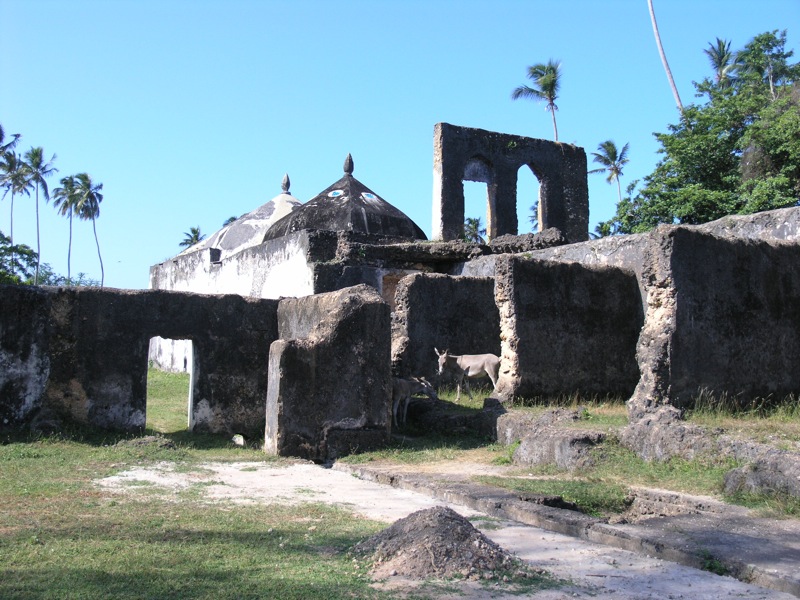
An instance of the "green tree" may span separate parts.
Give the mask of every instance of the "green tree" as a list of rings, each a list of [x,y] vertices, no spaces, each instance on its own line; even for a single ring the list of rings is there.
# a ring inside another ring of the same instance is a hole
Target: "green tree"
[[[707,56],[714,72],[714,78],[715,82],[718,87],[729,87],[735,80],[737,70],[741,65],[741,59],[736,52],[731,51],[731,42],[729,41],[716,38],[715,44],[709,43],[709,47],[703,51]]]
[[[16,194],[20,193],[30,195],[30,186],[25,174],[22,161],[18,155],[11,151],[5,151],[0,160],[0,185],[4,189],[3,198],[10,192],[11,196],[10,209],[10,221],[9,244],[10,248],[14,249],[13,232],[14,201]],[[12,267],[15,263],[12,256],[11,263]]]
[[[664,51],[656,19],[652,0],[648,0],[648,4],[650,16],[656,42],[660,57],[664,68],[677,105],[682,115],[684,112],[684,108],[682,103],[673,77]]]
[[[69,220],[68,266],[67,281],[71,281],[71,253],[73,216],[80,214],[80,209],[79,198],[77,193],[75,176],[71,175],[60,179],[61,187],[54,189],[53,194],[53,205],[57,212],[63,216],[67,216]]]
[[[14,246],[9,237],[0,232],[0,283],[5,284],[20,284],[30,279],[33,275],[38,261],[38,257],[33,249],[23,244]]]
[[[592,152],[594,162],[603,166],[589,171],[590,174],[597,173],[608,173],[606,180],[609,184],[616,181],[618,188],[618,198],[620,203],[622,200],[620,177],[623,173],[623,168],[629,161],[627,155],[629,147],[628,142],[619,151],[612,140],[607,140],[598,145],[598,152]]]
[[[91,220],[101,271],[100,287],[104,286],[104,269],[96,227],[96,221],[100,214],[100,204],[104,198],[102,192],[103,186],[102,182],[95,184],[87,173],[80,173],[74,176],[76,182],[75,187],[77,214],[81,220]]]
[[[536,233],[538,232],[540,220],[539,209],[540,205],[540,201],[538,199],[529,209],[531,213],[528,218],[531,226],[531,232]]]
[[[184,232],[184,238],[179,244],[179,246],[188,248],[198,243],[207,237],[203,234],[202,234],[199,226],[197,227],[190,227],[189,232]]]
[[[40,238],[39,215],[39,191],[41,187],[45,201],[49,201],[49,193],[47,183],[47,178],[58,170],[51,165],[56,158],[55,153],[48,162],[45,158],[43,147],[33,147],[23,155],[23,167],[27,181],[34,186],[36,197],[36,221],[37,243],[37,267],[34,279],[34,284],[38,284],[39,259],[41,255]]]
[[[223,227],[230,225],[238,219],[238,217],[234,216],[232,216],[228,218],[223,222]]]
[[[741,62],[728,86],[718,86],[711,78],[697,84],[698,97],[708,96],[705,103],[686,107],[680,123],[668,126],[668,132],[655,134],[661,148],[662,157],[651,174],[643,178],[642,188],[619,202],[615,216],[605,224],[611,233],[634,233],[646,231],[660,224],[699,224],[725,216],[798,205],[800,196],[800,88],[797,84],[800,68],[787,62],[793,52],[784,50],[785,35],[773,32],[756,36],[738,55]]]
[[[546,63],[541,63],[528,67],[527,77],[533,82],[533,86],[522,85],[513,90],[511,97],[513,101],[522,98],[546,102],[546,110],[551,112],[554,131],[554,139],[558,142],[558,133],[555,112],[558,108],[555,102],[558,97],[560,85],[561,71],[560,62],[551,59]]]
[[[6,141],[6,135],[4,129],[0,123],[0,156],[4,154],[9,151],[13,150],[21,136],[20,134],[12,134],[10,141]]]
[[[484,244],[485,242],[484,236],[486,235],[486,229],[481,227],[481,221],[480,217],[475,218],[465,218],[463,238],[466,242]]]

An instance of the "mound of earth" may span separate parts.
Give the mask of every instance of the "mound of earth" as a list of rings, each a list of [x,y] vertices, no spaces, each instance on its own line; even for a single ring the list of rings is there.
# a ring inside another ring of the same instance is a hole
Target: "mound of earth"
[[[397,575],[413,579],[447,578],[492,579],[509,575],[517,577],[527,575],[515,557],[487,538],[465,518],[449,508],[438,506],[433,508],[418,511],[396,522],[388,528],[355,546],[354,551],[359,554],[371,556],[373,562],[372,575],[378,579]]]
[[[138,447],[153,446],[160,449],[177,449],[177,445],[171,440],[160,435],[150,435],[146,436],[122,440],[116,443],[115,446],[130,447]]]

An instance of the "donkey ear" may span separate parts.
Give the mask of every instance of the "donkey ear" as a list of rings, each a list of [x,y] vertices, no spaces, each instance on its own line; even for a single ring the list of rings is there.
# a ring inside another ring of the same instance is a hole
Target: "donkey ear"
[[[441,354],[435,346],[434,348],[435,352],[437,356],[440,356]]]

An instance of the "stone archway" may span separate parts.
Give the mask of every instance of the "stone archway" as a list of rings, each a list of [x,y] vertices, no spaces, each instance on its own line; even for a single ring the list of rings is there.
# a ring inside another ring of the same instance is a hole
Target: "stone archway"
[[[449,240],[458,238],[463,230],[464,216],[463,180],[481,181],[487,184],[488,207],[486,228],[490,237],[519,233],[516,206],[517,172],[522,165],[529,165],[540,182],[541,230],[553,227],[560,229],[569,243],[588,240],[588,194],[586,154],[582,148],[567,144],[439,123],[435,125],[434,141],[433,234],[433,239]]]

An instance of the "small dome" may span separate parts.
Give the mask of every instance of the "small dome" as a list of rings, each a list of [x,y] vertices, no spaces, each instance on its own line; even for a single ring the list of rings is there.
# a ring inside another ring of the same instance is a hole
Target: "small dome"
[[[345,173],[341,179],[291,213],[275,223],[266,233],[264,241],[281,237],[291,233],[307,229],[356,232],[423,240],[427,239],[423,231],[406,215],[373,192],[353,176],[353,158],[348,154],[344,168]]]
[[[252,211],[241,216],[199,243],[181,253],[182,254],[193,252],[207,248],[216,248],[221,250],[220,259],[224,259],[237,253],[249,247],[261,244],[265,234],[272,225],[298,208],[303,204],[289,193],[290,181],[288,175],[284,175],[282,183],[282,192],[271,200]]]

